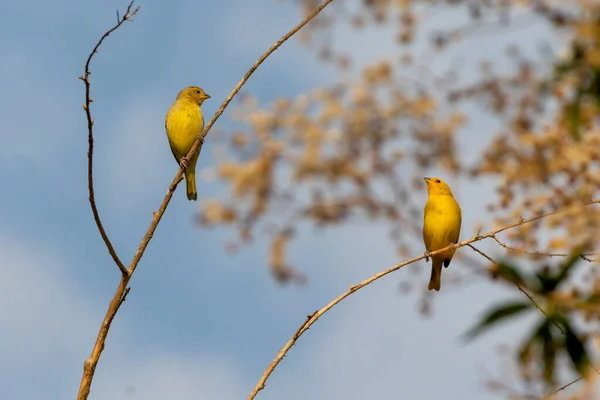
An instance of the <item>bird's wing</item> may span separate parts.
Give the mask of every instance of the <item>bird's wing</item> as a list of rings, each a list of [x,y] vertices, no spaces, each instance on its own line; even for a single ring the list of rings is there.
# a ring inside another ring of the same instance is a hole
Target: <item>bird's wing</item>
[[[184,156],[180,155],[174,148],[171,144],[172,143],[168,143],[170,144],[170,148],[176,160],[179,162]]]
[[[431,243],[433,235],[432,234],[432,224],[431,218],[433,218],[433,208],[432,203],[428,201],[424,209],[423,237],[424,243],[428,252],[431,248]]]
[[[171,142],[171,140],[168,140],[170,148],[173,154],[173,155],[178,162],[185,156],[180,155],[176,150]],[[168,119],[165,122],[165,128],[166,132],[169,132]]]
[[[454,201],[453,213],[456,217],[457,220],[452,224],[452,228],[449,233],[449,239],[451,243],[458,243],[460,234],[462,215],[460,207],[457,202],[453,199]]]

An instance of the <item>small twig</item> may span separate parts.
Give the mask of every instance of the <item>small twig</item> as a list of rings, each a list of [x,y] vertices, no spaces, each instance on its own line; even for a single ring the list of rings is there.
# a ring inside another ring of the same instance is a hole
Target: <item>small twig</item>
[[[516,282],[511,281],[529,300],[540,312],[542,314],[547,318],[548,314],[522,286]],[[480,250],[470,244],[466,246],[468,246],[476,252],[484,257],[496,266],[499,264],[489,256]],[[565,333],[564,329],[556,322],[552,322],[559,330],[564,336]],[[593,365],[591,361],[588,361],[590,366],[594,369],[597,374],[600,375],[600,371]],[[583,378],[581,377],[575,381],[570,383],[569,385]],[[492,238],[497,239],[493,235]],[[558,391],[563,389],[559,389]]]
[[[158,210],[153,213],[153,219],[136,252],[128,268],[123,267],[102,227],[95,204],[93,193],[93,185],[90,184],[90,201],[98,227],[113,258],[121,270],[122,276],[118,287],[109,305],[100,329],[91,355],[84,363],[84,370],[78,394],[78,400],[86,400],[89,394],[96,367],[99,361],[112,322],[121,305],[124,301],[129,290],[128,285],[129,281],[144,253],[178,185],[182,180],[184,168],[180,167],[173,180]],[[222,114],[233,98],[253,73],[273,52],[323,10],[323,9],[334,0],[327,0],[320,6],[280,39],[258,59],[228,96],[214,115],[202,133],[196,140],[190,151],[185,158],[186,162],[200,148],[207,133]],[[88,58],[85,68],[85,75],[81,78],[86,85],[86,104],[84,108],[88,117],[88,125],[90,148],[89,155],[89,179],[91,183],[91,173],[93,140],[92,133],[93,120],[89,111],[89,106],[92,100],[89,95],[90,84],[89,79],[89,65],[93,56],[104,39],[121,26],[123,22],[129,19],[138,12],[139,7],[132,11],[133,3],[131,1],[125,14],[115,27],[106,32],[101,38]]]
[[[535,300],[519,283],[510,281],[517,287],[519,291],[523,293],[536,308],[547,318],[548,316],[546,312]],[[471,248],[476,252],[481,255],[493,264],[497,266],[499,264],[489,256],[483,252],[472,245],[467,245]],[[556,327],[564,334],[564,332],[561,326],[555,323]],[[496,238],[493,235],[492,238]]]
[[[184,159],[187,163],[191,157],[200,147],[204,142],[204,138],[217,120],[222,114],[233,98],[258,67],[276,50],[286,41],[323,10],[323,9],[334,0],[327,0],[310,14],[299,24],[287,33],[280,39],[266,52],[257,60],[227,97],[209,122],[201,135],[197,137],[192,147]],[[155,215],[153,220],[136,253],[129,267],[129,272],[133,273],[155,231],[157,226],[165,211],[179,182],[181,182],[184,168],[180,167],[171,184],[168,192]]]
[[[131,19],[140,10],[139,6],[133,9],[134,1],[131,1],[128,6],[124,15],[121,19],[118,18],[115,26],[104,33],[89,55],[85,63],[84,74],[80,79],[84,82],[86,99],[85,100],[84,110],[86,114],[88,129],[88,181],[89,201],[97,227],[106,246],[115,263],[121,272],[121,280],[118,289],[110,303],[109,308],[104,319],[95,345],[91,356],[84,363],[84,369],[77,397],[78,400],[85,400],[89,395],[92,381],[97,363],[104,346],[104,341],[99,340],[101,336],[105,337],[117,312],[130,290],[127,286],[130,278],[130,274],[116,253],[105,231],[96,206],[93,181],[93,147],[94,143],[93,132],[93,127],[94,121],[91,114],[91,107],[92,99],[90,94],[91,84],[89,79],[90,73],[90,63],[102,43],[111,33],[115,31],[126,21]],[[109,311],[114,308],[114,312]]]
[[[344,292],[318,311],[300,327],[295,335],[285,344],[265,371],[257,384],[246,400],[251,400],[255,398],[259,391],[263,390],[268,379],[277,366],[300,337],[323,315],[336,305],[352,294],[379,279],[408,265],[425,258],[425,254],[405,261],[374,275]],[[594,200],[579,206],[573,206],[546,213],[542,213],[527,219],[521,218],[515,222],[483,235],[477,235],[471,238],[429,253],[429,256],[444,252],[450,249],[456,249],[487,238],[490,238],[499,233],[522,225],[528,224],[547,217],[594,204],[600,203],[600,200]]]
[[[556,253],[533,251],[529,251],[507,245],[506,243],[501,241],[495,236],[491,237],[502,247],[512,252],[519,254],[523,254],[535,257],[566,257],[570,255],[569,253]],[[599,256],[600,254],[596,253],[585,253],[578,256],[582,259],[588,262],[594,262],[596,261],[588,257],[593,256]]]
[[[307,316],[305,321],[303,325],[301,325],[294,335],[294,336],[292,337],[297,338],[301,335],[304,328],[315,315],[317,314],[318,310]]]
[[[568,383],[549,393],[542,398],[539,399],[541,400],[547,400],[553,397],[559,392],[564,390],[583,379],[583,377],[580,377]]]
[[[119,14],[117,10],[117,22],[115,26],[104,33],[91,52],[88,57],[85,64],[84,75],[78,78],[85,83],[85,104],[83,108],[86,114],[88,131],[88,181],[89,201],[97,227],[108,250],[123,276],[128,276],[128,271],[118,256],[104,228],[100,218],[95,199],[93,179],[93,149],[94,145],[93,128],[94,121],[91,112],[91,104],[93,101],[90,94],[91,84],[89,79],[90,73],[90,64],[94,56],[103,42],[110,34],[116,30],[126,21],[136,15],[140,8],[139,6],[133,9],[134,1],[131,1],[127,8],[124,17],[119,19]]]

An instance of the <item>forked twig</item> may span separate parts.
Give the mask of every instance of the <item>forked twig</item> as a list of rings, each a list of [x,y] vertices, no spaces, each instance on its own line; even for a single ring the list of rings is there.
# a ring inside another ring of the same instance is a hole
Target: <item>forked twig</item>
[[[90,54],[85,65],[85,75],[79,78],[84,81],[86,88],[86,103],[84,107],[88,120],[89,151],[88,156],[88,173],[90,196],[90,202],[98,228],[110,253],[122,274],[118,287],[109,305],[101,326],[91,355],[84,363],[84,370],[78,394],[78,400],[86,400],[89,394],[96,367],[100,358],[112,322],[121,305],[129,292],[128,283],[144,253],[179,183],[182,179],[184,169],[180,167],[173,180],[158,210],[153,213],[153,219],[136,252],[128,268],[122,264],[105,232],[99,217],[94,198],[92,174],[93,137],[92,133],[93,121],[90,110],[90,104],[92,100],[90,96],[89,65],[103,40],[139,11],[139,7],[133,9],[133,0],[127,8],[125,15],[117,21],[117,24],[103,35]],[[258,60],[248,71],[225,100],[207,125],[203,132],[196,140],[190,151],[185,158],[186,162],[201,146],[207,133],[222,114],[233,98],[258,67],[281,45],[321,12],[332,0],[326,0],[300,23],[287,33],[262,55]]]
[[[540,312],[542,314],[547,318],[548,316],[546,312],[535,300],[520,284],[516,282],[512,282],[519,291],[525,295],[528,299]],[[485,253],[477,248],[469,244],[468,246],[476,252],[481,255],[493,264],[497,266],[499,264],[495,260]],[[564,334],[564,330],[560,325],[556,324],[557,328]]]
[[[519,283],[515,282],[511,282],[517,287],[519,291],[523,293],[528,299],[540,312],[544,317],[548,318],[548,314],[524,288]],[[497,262],[484,252],[469,244],[468,247],[469,247],[495,265],[498,266]],[[554,320],[553,325],[565,336],[565,332],[562,326],[555,321]],[[551,394],[552,395],[578,381],[584,377],[581,377],[566,385],[561,389],[560,388]],[[589,364],[599,376],[600,372],[592,362],[588,360]],[[496,236],[492,236],[492,239],[497,240]],[[546,395],[551,397],[550,395]]]
[[[498,244],[502,247],[509,251],[519,254],[523,254],[528,255],[534,257],[565,257],[570,256],[570,253],[557,253],[547,252],[533,251],[529,251],[519,248],[513,247],[500,240],[495,236],[491,238]],[[584,260],[588,262],[594,262],[597,261],[588,257],[592,256],[596,256],[600,255],[600,254],[596,253],[582,253],[579,257]]]
[[[423,255],[407,260],[372,276],[364,281],[356,285],[351,287],[315,313],[306,321],[303,324],[293,337],[289,340],[277,354],[275,358],[267,368],[247,399],[250,400],[254,399],[259,392],[264,389],[266,382],[277,366],[300,337],[323,315],[328,311],[347,297],[366,286],[379,279],[408,265],[425,258],[425,253]],[[493,237],[498,233],[548,217],[557,214],[588,206],[594,204],[600,203],[600,200],[594,200],[587,203],[536,215],[526,219],[522,218],[515,222],[495,230],[483,235],[478,235],[466,240],[429,253],[429,256],[437,254],[453,248],[459,248],[484,239]]]
[[[89,78],[90,74],[90,64],[94,56],[103,42],[111,33],[115,31],[124,23],[132,18],[139,11],[140,7],[133,8],[134,1],[131,1],[127,8],[123,17],[119,19],[119,14],[117,10],[117,22],[115,26],[104,33],[89,55],[86,61],[84,71],[84,75],[79,77],[85,84],[85,103],[83,107],[86,114],[88,131],[88,181],[89,201],[97,227],[108,250],[114,261],[123,275],[127,275],[128,271],[116,253],[110,240],[104,228],[100,218],[95,199],[93,180],[93,150],[94,146],[93,127],[94,121],[91,112],[91,104],[93,100],[90,93],[91,85]]]
[[[583,379],[583,377],[580,377],[566,384],[547,394],[547,395],[540,399],[541,400],[546,400],[550,399],[560,392],[564,390]]]

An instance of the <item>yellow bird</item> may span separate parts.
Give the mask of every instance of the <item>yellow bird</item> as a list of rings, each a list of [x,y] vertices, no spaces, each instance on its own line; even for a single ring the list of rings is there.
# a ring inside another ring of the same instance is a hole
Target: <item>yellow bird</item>
[[[439,178],[429,178],[425,177],[429,197],[424,210],[423,238],[426,249],[426,255],[432,252],[457,243],[459,238],[462,216],[460,207],[454,198],[451,190],[447,184]],[[442,263],[446,269],[449,265],[455,252],[455,249],[450,249],[432,256],[432,269],[428,289],[439,291],[441,284]]]
[[[166,114],[165,123],[166,132],[173,155],[177,161],[183,167],[187,166],[181,164],[181,161],[191,149],[195,140],[204,131],[204,118],[200,107],[206,99],[211,98],[202,89],[196,86],[189,86],[180,91],[175,101]],[[185,172],[186,188],[188,200],[197,200],[197,194],[195,176],[195,169],[200,152],[200,148],[190,159]]]

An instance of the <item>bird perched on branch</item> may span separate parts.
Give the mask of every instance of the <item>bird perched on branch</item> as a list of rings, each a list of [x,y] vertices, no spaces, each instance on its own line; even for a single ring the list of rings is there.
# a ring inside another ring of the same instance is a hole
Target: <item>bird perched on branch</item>
[[[429,259],[429,253],[446,247],[452,244],[458,243],[461,225],[462,216],[460,207],[454,198],[451,190],[447,184],[439,178],[428,178],[424,178],[427,185],[428,193],[428,199],[424,211],[423,238],[426,249],[426,255]],[[432,260],[432,269],[428,289],[439,291],[441,284],[441,279],[442,263],[446,269],[449,265],[455,252],[454,247],[441,253],[431,256]]]
[[[191,149],[196,139],[204,131],[204,118],[200,107],[206,99],[211,98],[202,89],[196,86],[189,86],[180,91],[175,101],[166,114],[165,123],[165,127],[171,150],[175,158],[180,165],[185,168],[186,191],[188,200],[197,200],[197,194],[195,176],[195,169],[200,152],[200,148],[195,152],[186,165],[182,161],[183,159]]]

